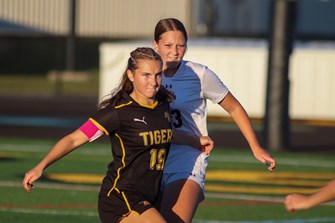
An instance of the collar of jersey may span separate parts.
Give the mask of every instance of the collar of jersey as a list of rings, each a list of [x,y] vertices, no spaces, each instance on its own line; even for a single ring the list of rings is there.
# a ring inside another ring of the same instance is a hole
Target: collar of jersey
[[[133,103],[134,103],[142,107],[153,109],[157,106],[159,102],[158,101],[157,99],[152,105],[146,105],[137,103],[130,95],[124,92],[123,97],[128,100],[129,100],[128,102],[123,104],[123,106],[132,104]]]
[[[158,101],[157,100],[151,105],[147,105],[139,104],[140,106],[148,108],[153,109],[158,105]]]

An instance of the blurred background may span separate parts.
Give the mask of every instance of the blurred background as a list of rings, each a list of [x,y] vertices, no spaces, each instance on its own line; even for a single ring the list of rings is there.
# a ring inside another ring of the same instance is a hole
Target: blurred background
[[[41,137],[59,138],[79,125],[93,112],[102,96],[102,91],[109,83],[106,78],[119,70],[112,70],[116,55],[127,57],[129,52],[127,44],[132,47],[141,44],[150,44],[153,34],[155,25],[160,18],[175,17],[182,21],[187,28],[190,38],[187,58],[206,64],[217,73],[249,111],[260,139],[265,146],[272,150],[296,150],[305,149],[311,151],[335,151],[335,91],[333,87],[335,83],[335,0],[147,0],[143,1],[121,0],[0,0],[0,136]],[[247,146],[237,129],[229,127],[230,118],[210,108],[210,130],[220,144],[234,146]],[[213,120],[227,121],[228,125],[216,126],[211,124]],[[220,136],[223,132],[230,136],[221,141]],[[120,62],[113,67],[119,66],[123,68],[125,63]],[[223,61],[216,60],[223,57]]]

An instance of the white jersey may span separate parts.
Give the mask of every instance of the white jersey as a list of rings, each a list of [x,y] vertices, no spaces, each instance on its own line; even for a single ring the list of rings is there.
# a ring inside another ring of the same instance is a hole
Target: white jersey
[[[222,101],[229,91],[228,89],[215,73],[205,66],[200,64],[188,61],[182,61],[178,70],[172,77],[166,77],[163,75],[162,85],[175,94],[175,100],[170,104],[172,123],[173,127],[181,131],[183,131],[196,136],[208,135],[207,128],[207,113],[206,98],[216,104]],[[165,173],[188,172],[191,174],[196,174],[197,170],[194,169],[195,163],[207,166],[207,156],[201,155],[201,151],[187,145],[172,144],[170,150],[165,166],[164,171]]]

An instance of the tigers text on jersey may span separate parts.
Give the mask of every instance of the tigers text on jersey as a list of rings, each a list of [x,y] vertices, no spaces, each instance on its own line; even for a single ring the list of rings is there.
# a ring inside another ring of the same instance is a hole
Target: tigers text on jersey
[[[175,100],[170,105],[172,124],[174,128],[198,136],[207,135],[207,114],[206,99],[208,99],[214,103],[219,103],[228,94],[228,89],[222,82],[215,73],[203,65],[188,61],[182,61],[178,70],[172,77],[166,77],[163,75],[162,85],[175,94]],[[187,145],[182,145],[172,144],[168,158],[165,167],[164,172],[173,173],[181,171],[186,172],[193,172],[193,167],[196,162],[204,163],[204,161],[197,160],[198,158],[203,159],[200,155],[201,151],[193,148]]]
[[[158,194],[162,172],[169,149],[172,137],[172,131],[170,122],[169,105],[167,102],[161,102],[157,101],[153,106],[146,106],[140,105],[131,98],[128,94],[124,94],[121,102],[115,106],[110,105],[100,110],[89,119],[109,136],[112,144],[112,151],[114,160],[108,165],[108,172],[103,182],[102,189],[108,190],[110,194],[113,190],[119,191],[131,191],[143,194],[149,202],[153,202]]]

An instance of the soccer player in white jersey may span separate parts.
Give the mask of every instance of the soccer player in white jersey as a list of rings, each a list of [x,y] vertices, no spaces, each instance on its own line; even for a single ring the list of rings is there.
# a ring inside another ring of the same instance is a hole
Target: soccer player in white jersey
[[[245,110],[239,102],[214,72],[205,66],[194,62],[182,60],[187,48],[187,33],[183,24],[178,20],[174,18],[169,18],[165,19],[161,19],[156,25],[154,33],[153,46],[163,59],[163,78],[162,85],[174,93],[175,100],[170,105],[173,128],[198,136],[208,134],[206,124],[207,114],[206,107],[207,99],[220,106],[229,113],[240,129],[247,141],[256,159],[265,164],[268,164],[268,168],[271,172],[275,168],[276,162],[266,150],[261,147],[257,139],[249,118]],[[199,151],[197,151],[186,145],[180,145],[172,144],[170,152],[166,162],[162,182],[161,206],[160,211],[165,219],[169,222],[191,222],[198,205],[204,198],[204,191],[205,173],[208,161],[208,155]]]

